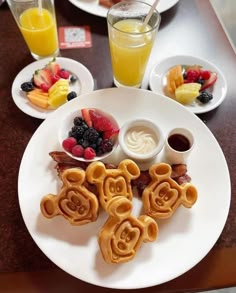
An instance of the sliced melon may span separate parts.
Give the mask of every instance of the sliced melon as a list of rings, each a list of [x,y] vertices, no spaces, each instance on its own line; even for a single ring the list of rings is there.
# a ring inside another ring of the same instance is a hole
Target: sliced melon
[[[45,97],[43,98],[39,96],[32,94],[28,94],[27,97],[30,101],[33,104],[41,108],[46,109],[47,109],[49,105],[48,103],[48,99],[46,98],[45,100]]]

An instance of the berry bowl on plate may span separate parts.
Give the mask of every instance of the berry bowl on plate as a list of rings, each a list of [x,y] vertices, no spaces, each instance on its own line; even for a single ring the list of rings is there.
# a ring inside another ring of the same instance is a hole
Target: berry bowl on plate
[[[63,118],[60,126],[58,136],[60,145],[69,156],[77,160],[89,162],[105,159],[107,156],[111,155],[118,145],[118,136],[120,128],[115,118],[111,115],[99,109],[93,108],[83,108],[69,113],[65,118]]]

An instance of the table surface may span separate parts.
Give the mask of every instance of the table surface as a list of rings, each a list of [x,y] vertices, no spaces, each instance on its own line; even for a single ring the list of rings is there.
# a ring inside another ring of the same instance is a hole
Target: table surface
[[[235,153],[236,137],[236,118],[235,114],[236,104],[235,94],[236,90],[236,56],[218,19],[209,1],[203,0],[181,0],[173,7],[162,14],[162,21],[154,48],[148,66],[142,87],[148,89],[148,76],[153,65],[162,58],[173,55],[192,55],[201,57],[214,63],[224,72],[228,85],[227,97],[218,109],[198,116],[210,129],[218,141],[225,155],[231,176],[232,197],[229,215],[224,230],[213,248],[201,262],[185,274],[167,283],[154,287],[142,289],[143,292],[193,292],[236,285],[236,192],[236,157]],[[28,233],[22,218],[18,202],[17,182],[19,166],[26,146],[32,135],[42,121],[25,114],[16,107],[11,96],[11,85],[18,72],[27,65],[34,61],[31,57],[6,3],[0,7],[0,37],[2,45],[0,52],[0,97],[1,101],[0,116],[1,135],[0,140],[0,181],[2,189],[0,195],[1,199],[0,216],[0,292],[8,292],[56,292],[77,292],[77,290],[97,290],[97,292],[109,292],[113,290],[92,286],[69,275],[54,265],[39,249]],[[61,51],[61,56],[74,59],[85,65],[90,71],[95,79],[96,89],[113,87],[112,75],[107,34],[106,19],[89,14],[73,6],[68,0],[57,0],[56,8],[58,27],[88,25],[92,34],[92,47],[85,49],[71,49]]]

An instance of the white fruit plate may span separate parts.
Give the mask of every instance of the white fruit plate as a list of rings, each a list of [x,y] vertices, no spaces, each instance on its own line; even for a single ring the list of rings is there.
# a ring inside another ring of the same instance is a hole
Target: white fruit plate
[[[169,96],[165,89],[166,85],[166,75],[169,70],[173,67],[177,65],[184,65],[182,66],[191,65],[200,65],[203,69],[212,71],[217,73],[217,80],[213,86],[206,90],[213,94],[213,99],[209,102],[207,104],[203,104],[196,102],[185,106],[187,109],[196,114],[204,113],[212,110],[219,106],[222,103],[226,96],[227,90],[227,84],[224,75],[220,69],[210,62],[204,59],[198,57],[182,55],[174,56],[164,59],[156,64],[151,71],[149,79],[149,85],[151,90],[156,93],[163,94],[171,98],[173,97]]]
[[[41,119],[46,119],[51,113],[55,111],[54,109],[43,109],[32,104],[26,97],[26,93],[21,90],[21,84],[24,82],[30,81],[35,71],[44,67],[48,63],[53,59],[51,58],[46,58],[34,62],[30,64],[21,70],[16,77],[12,85],[12,97],[17,107],[25,113],[33,117]],[[69,72],[77,77],[77,81],[70,85],[70,90],[75,92],[79,95],[88,93],[94,90],[94,80],[89,70],[82,64],[74,60],[67,58],[59,57],[55,59],[62,68],[69,70]]]

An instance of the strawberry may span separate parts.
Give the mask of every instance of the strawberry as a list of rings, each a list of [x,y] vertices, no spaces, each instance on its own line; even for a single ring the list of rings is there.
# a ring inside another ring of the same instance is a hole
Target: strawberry
[[[52,83],[52,79],[50,71],[47,69],[46,68],[42,69],[36,70],[33,76],[33,81],[36,86],[39,87],[43,84],[45,84],[45,86],[51,87]]]
[[[61,69],[59,64],[57,63],[55,58],[53,58],[52,61],[51,61],[47,64],[45,68],[49,70],[50,71],[52,76],[58,75],[58,74]]]
[[[50,86],[44,83],[43,83],[38,87],[44,92],[48,92],[48,91],[50,87]]]
[[[213,72],[211,72],[210,77],[206,80],[204,82],[200,90],[201,91],[202,91],[210,87],[216,82],[217,78],[217,73]]]
[[[109,117],[100,111],[91,109],[90,112],[89,110],[90,115],[93,125],[94,128],[98,131],[106,131],[111,130],[115,127],[113,127],[114,122],[112,117]]]
[[[56,83],[61,77],[60,76],[56,74],[57,75],[52,76],[52,84]]]
[[[87,108],[83,108],[82,110],[81,108],[81,113],[83,118],[88,126],[89,127],[91,127],[89,128],[93,127],[92,121],[90,115],[90,110]]]
[[[117,128],[115,128],[111,130],[104,131],[103,135],[103,139],[109,139],[113,140],[119,133],[119,129],[117,125]]]

